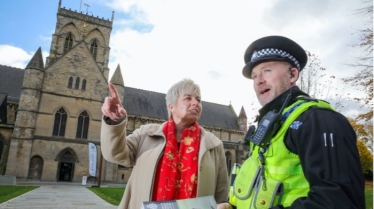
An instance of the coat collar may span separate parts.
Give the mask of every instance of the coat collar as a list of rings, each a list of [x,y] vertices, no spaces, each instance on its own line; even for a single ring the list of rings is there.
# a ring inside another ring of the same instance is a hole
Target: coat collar
[[[212,149],[217,146],[222,142],[216,137],[212,137],[213,134],[206,131],[203,127],[199,126],[201,131],[200,143],[200,147],[201,151],[206,152],[204,151]],[[149,130],[147,132],[148,135],[151,136],[159,136],[165,139],[165,136],[163,132],[163,129],[166,123],[166,121],[159,126],[154,126]]]
[[[292,104],[297,101],[297,97],[302,95],[309,96],[307,94],[300,90],[298,86],[294,86],[284,92],[274,99],[264,106],[259,110],[259,116],[258,121],[261,121],[262,117],[267,113],[270,111],[274,110],[278,112],[280,110],[288,95],[289,94],[291,94],[291,97],[288,103],[285,107],[290,106],[288,105]]]

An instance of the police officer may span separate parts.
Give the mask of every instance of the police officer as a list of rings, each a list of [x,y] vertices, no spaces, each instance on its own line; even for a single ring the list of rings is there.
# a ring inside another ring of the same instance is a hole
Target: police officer
[[[250,44],[245,53],[244,59],[246,64],[242,72],[245,77],[252,80],[255,93],[262,107],[259,111],[257,131],[249,134],[250,142],[250,153],[248,158],[243,164],[235,180],[233,187],[233,194],[230,198],[230,203],[239,209],[246,208],[308,208],[312,209],[327,208],[365,208],[364,181],[356,141],[356,134],[345,117],[334,110],[327,102],[311,98],[295,85],[301,71],[307,63],[307,56],[303,48],[293,41],[285,37],[279,36],[268,36],[259,39]]]

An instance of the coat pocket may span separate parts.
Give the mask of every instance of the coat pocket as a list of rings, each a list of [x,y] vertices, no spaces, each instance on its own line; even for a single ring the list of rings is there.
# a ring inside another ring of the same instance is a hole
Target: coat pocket
[[[270,178],[262,179],[261,177],[260,181],[259,186],[257,189],[255,197],[255,208],[260,209],[268,209],[272,207],[280,204],[284,191],[283,183],[279,181]]]
[[[258,165],[256,160],[254,159],[249,158],[244,163],[241,168],[235,180],[233,187],[233,192],[236,197],[241,200],[245,200],[249,198],[254,187],[255,188],[256,186],[256,182],[258,182],[259,175],[261,174],[262,168]],[[256,173],[252,171],[256,169],[257,166],[257,168]]]

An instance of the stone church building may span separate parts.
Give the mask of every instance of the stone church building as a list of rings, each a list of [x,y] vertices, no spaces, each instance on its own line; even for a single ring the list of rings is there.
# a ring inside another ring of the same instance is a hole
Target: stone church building
[[[0,65],[0,175],[6,174],[16,176],[18,182],[34,181],[73,182],[82,181],[82,176],[88,176],[89,180],[96,181],[99,174],[102,182],[124,183],[128,179],[132,169],[108,162],[101,158],[100,145],[100,131],[102,114],[100,109],[105,97],[109,94],[108,82],[113,83],[119,92],[128,116],[128,133],[144,124],[153,123],[162,123],[167,120],[167,113],[165,101],[165,94],[125,86],[119,64],[110,80],[108,64],[110,49],[109,43],[113,22],[113,14],[110,20],[92,16],[61,7],[61,0],[59,0],[56,25],[52,40],[49,54],[44,65],[41,48],[37,50],[25,69],[14,68],[9,66]],[[226,153],[226,162],[229,169],[236,162],[241,163],[244,158],[247,147],[242,144],[247,127],[247,118],[243,107],[238,116],[231,105],[223,105],[202,101],[203,110],[199,124],[222,140]],[[89,177],[89,159],[88,145],[90,141],[98,147],[97,177]]]

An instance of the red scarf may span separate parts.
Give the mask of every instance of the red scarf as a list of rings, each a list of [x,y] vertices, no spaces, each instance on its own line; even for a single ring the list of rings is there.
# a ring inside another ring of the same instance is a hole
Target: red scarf
[[[155,201],[195,198],[197,193],[198,171],[198,158],[200,139],[200,129],[197,122],[188,128],[182,131],[182,133],[179,150],[178,149],[174,122],[172,118],[170,118],[165,125],[163,131],[166,137],[166,144],[162,158],[158,164],[154,184],[152,200]]]

